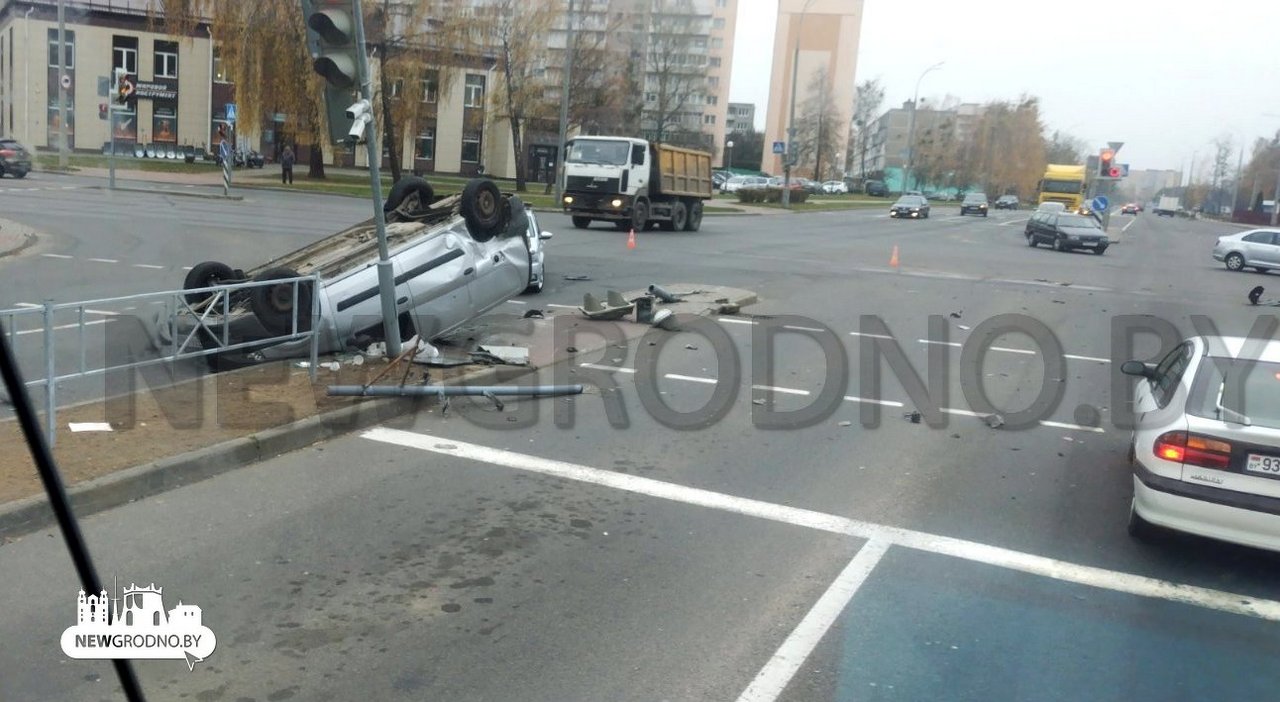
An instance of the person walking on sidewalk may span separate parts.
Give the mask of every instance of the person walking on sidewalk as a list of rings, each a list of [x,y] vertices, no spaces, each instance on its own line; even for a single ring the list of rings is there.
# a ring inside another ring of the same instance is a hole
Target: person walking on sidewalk
[[[282,178],[282,184],[293,184],[293,169],[295,161],[295,154],[290,146],[286,146],[281,156]]]

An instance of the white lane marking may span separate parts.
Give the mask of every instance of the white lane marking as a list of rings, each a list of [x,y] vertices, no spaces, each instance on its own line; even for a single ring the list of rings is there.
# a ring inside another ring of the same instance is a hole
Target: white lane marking
[[[707,384],[715,384],[719,381],[714,378],[709,378],[669,373],[664,375],[665,378],[675,380],[679,380]]]
[[[962,344],[958,342],[945,342],[927,339],[918,339],[917,341],[924,344],[941,345],[958,348],[962,347]]]
[[[891,336],[875,334],[856,332],[848,332],[850,336],[865,337],[888,340],[892,340],[895,338]]]
[[[1038,355],[1037,351],[1029,349],[1022,349],[1009,347],[995,346],[991,346],[988,350],[1025,355]],[[1063,354],[1064,358],[1068,359],[1088,361],[1103,363],[1110,363],[1111,361],[1105,358],[1074,354]],[[962,347],[962,344],[958,342],[944,342],[935,340],[923,339],[916,340],[921,344],[943,345],[956,348]]]
[[[1095,427],[1071,423],[1059,422],[1048,420],[1039,420],[1039,424],[1042,426],[1099,433],[1106,433],[1102,427]]]
[[[1096,286],[1073,284],[1070,285],[1061,287],[1068,287],[1069,289],[1089,291],[1107,292],[1111,290],[1111,288]]]
[[[21,303],[14,303],[14,307],[21,308],[38,308],[42,307],[42,305],[31,303]]]
[[[1076,360],[1081,360],[1102,363],[1111,363],[1110,359],[1098,357],[1070,354],[1064,354],[1064,358]]]
[[[64,186],[60,189],[65,190],[72,190],[77,189],[78,186]]]
[[[752,385],[752,390],[767,392],[773,392],[781,394],[788,394],[806,396],[812,394],[806,390],[772,386],[762,385]]]
[[[120,312],[107,311],[103,310],[85,309],[85,313],[106,316],[117,316],[121,314]],[[31,303],[14,303],[14,307],[21,308],[33,309],[42,307],[42,305]],[[133,308],[125,308],[129,310]]]
[[[1121,229],[1121,232],[1127,232],[1128,228],[1132,226],[1137,220],[1138,219],[1134,218]]]
[[[866,543],[814,605],[738,698],[738,702],[772,702],[780,697],[791,680],[850,602],[888,550],[890,543],[882,539],[872,539]]]
[[[798,331],[804,331],[820,333],[829,331],[828,329],[790,325],[783,325],[783,329]]]
[[[1036,355],[1036,351],[1032,350],[1006,347],[991,346],[988,350],[1028,355]]]
[[[880,539],[891,544],[1087,586],[1273,621],[1280,622],[1280,602],[1073,563],[990,545],[874,523],[635,476],[437,437],[378,426],[361,434],[365,439],[596,485],[683,503],[869,540]]]
[[[1018,224],[1029,221],[1030,217],[1026,218],[1016,219],[1003,222],[999,223],[998,227],[999,226],[1009,226]]]
[[[74,257],[70,255],[58,254],[46,253],[41,254],[41,256],[49,258],[62,259],[73,259]]]
[[[522,305],[528,304],[524,301],[516,300],[509,300],[505,301],[509,304]]]
[[[578,307],[573,305],[569,305],[552,303],[545,304],[546,307],[555,308],[574,309],[578,309]]]
[[[162,270],[166,267],[158,265],[150,264],[131,264],[135,267],[147,269]]]
[[[580,367],[610,372],[618,372],[628,374],[636,374],[636,369],[631,368],[610,366],[591,363],[580,363]]]
[[[89,258],[86,260],[93,262],[108,263],[112,264],[119,263],[119,260],[114,259],[98,258]]]
[[[75,323],[70,324],[56,325],[51,328],[54,330],[59,330],[74,329],[78,328],[81,324]],[[43,328],[31,329],[14,332],[15,335],[25,335],[43,333]],[[107,319],[85,321],[83,326],[90,326],[104,324],[115,320]]]
[[[718,317],[719,321],[726,323],[744,324],[749,325],[755,324],[755,320],[726,317]]]
[[[182,267],[182,270],[188,270],[186,271],[192,270],[192,267],[190,266],[186,266]]]
[[[870,404],[877,404],[885,406],[901,408],[905,405],[901,402],[886,400],[877,400],[855,396],[843,396],[845,401]]]
[[[965,416],[979,418],[984,417],[985,415],[969,410],[954,408],[946,408],[944,407],[939,410],[944,413],[960,416]]]

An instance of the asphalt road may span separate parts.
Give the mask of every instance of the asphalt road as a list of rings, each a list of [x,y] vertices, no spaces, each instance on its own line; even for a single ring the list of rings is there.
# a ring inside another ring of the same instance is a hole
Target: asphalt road
[[[512,302],[512,311],[580,303],[582,292],[631,289],[655,282],[732,285],[757,290],[762,301],[738,318],[706,321],[715,331],[669,335],[666,345],[614,348],[539,372],[545,381],[617,382],[618,388],[567,400],[509,404],[503,413],[462,402],[431,410],[83,520],[103,577],[164,586],[166,601],[198,604],[218,650],[188,673],[180,661],[138,662],[145,687],[155,699],[887,700],[1268,699],[1280,683],[1276,626],[1280,557],[1184,536],[1135,543],[1124,529],[1131,489],[1126,456],[1129,434],[1114,422],[1125,400],[1110,395],[1115,362],[1132,355],[1110,343],[1114,322],[1121,315],[1153,315],[1191,334],[1190,315],[1204,314],[1223,331],[1244,333],[1262,310],[1245,306],[1244,293],[1272,276],[1228,273],[1207,254],[1227,225],[1139,216],[1104,257],[1028,248],[1020,232],[1025,211],[962,219],[940,207],[928,221],[894,221],[877,212],[708,218],[699,234],[640,232],[635,250],[613,229],[572,230],[558,214],[541,217],[552,240],[547,291]],[[0,614],[0,699],[111,699],[115,681],[106,662],[68,660],[57,639],[74,621],[75,578],[57,535],[44,531],[0,547],[0,587],[17,594]],[[879,388],[863,370],[876,365],[863,343],[888,330],[943,410],[939,427],[902,418],[926,398],[882,360]],[[1042,323],[1068,354],[1058,369],[1017,330],[995,336],[981,366],[961,357],[991,319],[1025,330]],[[975,391],[961,380],[972,369],[1010,424],[994,429],[976,416]],[[1011,425],[1046,385],[1059,386],[1061,400],[1020,427]],[[823,398],[834,392],[828,411],[807,424],[778,416]],[[769,373],[763,333],[781,323]],[[698,416],[698,407],[724,397],[723,417]],[[931,348],[944,363],[945,380],[928,372]],[[1143,338],[1133,355],[1154,355],[1155,343]],[[24,261],[54,271],[41,250]]]

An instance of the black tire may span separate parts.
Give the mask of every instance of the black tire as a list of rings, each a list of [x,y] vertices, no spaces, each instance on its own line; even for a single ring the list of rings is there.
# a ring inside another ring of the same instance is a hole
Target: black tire
[[[421,214],[429,208],[434,199],[434,191],[432,187],[425,179],[415,176],[405,176],[395,183],[384,202],[383,210],[388,213],[400,207],[411,194],[416,195],[419,205],[411,214]]]
[[[676,231],[682,231],[687,229],[689,215],[688,208],[685,202],[678,201],[672,205],[671,222],[671,230]]]
[[[470,234],[475,241],[484,242],[489,241],[504,229],[504,202],[497,185],[491,180],[479,178],[469,180],[462,193],[460,208]]]
[[[1029,233],[1026,236],[1029,247],[1038,247],[1038,241],[1036,237]]]
[[[267,285],[251,288],[250,307],[254,314],[269,332],[280,335],[290,334],[292,330],[294,312],[293,283],[283,283],[275,285]],[[309,331],[311,324],[311,285],[309,281],[297,283],[298,298],[297,328],[299,332]],[[272,268],[255,277],[254,281],[262,281],[286,279],[299,277],[296,272],[287,268]]]
[[[234,270],[229,265],[214,261],[200,262],[190,270],[185,277],[183,285],[184,290],[204,288],[213,286],[236,278]],[[212,293],[204,292],[183,295],[188,304],[194,305],[211,297]]]
[[[1131,502],[1130,511],[1127,523],[1127,531],[1130,536],[1139,541],[1148,541],[1158,535],[1158,527],[1153,525],[1138,514],[1134,506],[1133,502]]]
[[[694,232],[699,231],[703,216],[704,206],[703,202],[699,200],[693,202],[690,208],[688,217],[684,227],[685,231],[689,231]]]
[[[1245,266],[1245,261],[1243,256],[1239,252],[1234,252],[1227,255],[1224,260],[1227,269],[1236,272],[1242,272]]]
[[[574,227],[580,229],[585,229],[589,227],[592,222],[592,218],[581,216],[572,216],[572,222]]]
[[[18,170],[13,173],[14,178],[21,179],[27,175],[27,171]]]
[[[988,216],[989,213],[987,212],[983,212],[982,215],[984,218]]]
[[[1053,249],[1058,252],[1064,252],[1068,250],[1063,246],[1061,237],[1055,237],[1052,243]]]
[[[1096,249],[1095,248],[1095,253],[1100,256],[1103,255],[1108,247],[1107,246],[1103,246]]]
[[[649,223],[647,202],[643,200],[638,200],[633,204],[632,211],[632,220],[631,224],[632,228],[638,231],[643,231]]]

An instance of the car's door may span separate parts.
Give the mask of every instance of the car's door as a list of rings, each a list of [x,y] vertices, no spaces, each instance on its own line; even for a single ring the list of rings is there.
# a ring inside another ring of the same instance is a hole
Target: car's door
[[[1251,234],[1245,237],[1245,241],[1249,244],[1249,253],[1245,256],[1249,263],[1270,267],[1280,267],[1280,241],[1277,241],[1277,232],[1270,230],[1263,230]]]
[[[507,230],[488,242],[477,242],[468,237],[464,243],[470,252],[474,267],[474,274],[470,287],[472,315],[480,314],[502,303],[523,291],[528,283],[530,251],[526,243],[528,221],[522,205],[520,213],[514,212]]]
[[[469,245],[473,243],[460,224],[399,253],[395,258],[396,265],[397,295],[404,288],[411,300],[411,314],[416,329],[422,337],[429,339],[472,315],[472,308],[470,286],[475,276],[475,253]]]

